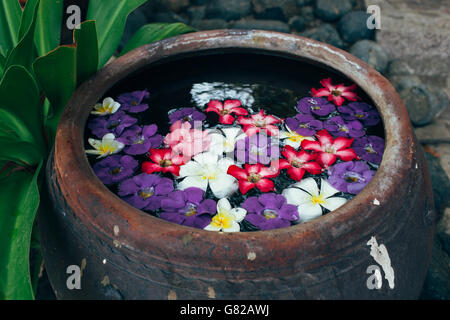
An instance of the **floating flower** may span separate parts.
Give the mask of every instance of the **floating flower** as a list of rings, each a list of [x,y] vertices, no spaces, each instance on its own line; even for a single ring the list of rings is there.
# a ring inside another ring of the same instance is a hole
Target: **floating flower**
[[[229,125],[233,123],[235,119],[231,114],[236,114],[237,116],[241,116],[248,115],[248,111],[240,106],[243,104],[238,100],[225,100],[223,103],[217,100],[211,100],[208,105],[206,112],[214,112],[218,114],[220,123]]]
[[[124,111],[117,111],[117,112],[107,117],[97,117],[89,121],[88,126],[92,133],[99,138],[103,137],[105,134],[112,133],[116,136],[120,136],[125,129],[133,125],[137,122],[137,119],[127,115]]]
[[[354,102],[344,106],[337,107],[339,112],[340,112],[343,119],[347,121],[359,120],[366,126],[372,126],[377,125],[380,121],[380,116],[377,110],[371,107],[369,104],[361,102]]]
[[[134,172],[138,165],[138,161],[136,161],[133,157],[126,155],[113,155],[100,161],[93,165],[93,169],[97,177],[106,185],[118,183],[132,176]]]
[[[326,96],[329,101],[333,101],[337,106],[341,106],[345,99],[352,101],[357,101],[358,97],[354,91],[356,89],[356,85],[354,84],[350,86],[345,86],[342,84],[337,85],[333,85],[331,81],[331,77],[320,81],[320,82],[324,87],[317,90],[314,88],[311,90],[313,97],[322,97]]]
[[[236,141],[235,149],[235,155],[238,163],[242,163],[257,164],[255,163],[269,164],[273,160],[278,159],[280,156],[278,140],[272,139],[261,133],[250,136],[243,135],[241,138]]]
[[[257,188],[263,192],[268,192],[274,190],[274,182],[267,178],[273,178],[279,175],[279,171],[271,167],[266,167],[261,164],[257,164],[251,165],[246,163],[243,169],[235,165],[231,165],[228,169],[227,173],[235,178],[239,180],[239,189],[242,194],[246,194],[250,189]]]
[[[126,129],[123,134],[117,139],[126,145],[124,152],[131,155],[137,155],[146,153],[151,148],[155,148],[160,146],[163,140],[162,136],[159,134],[157,134],[158,127],[155,124],[144,126],[133,125],[132,127]]]
[[[105,157],[119,152],[123,149],[125,145],[121,142],[115,139],[114,134],[110,133],[103,136],[102,140],[98,140],[90,138],[88,140],[89,144],[96,150],[86,150],[86,154],[91,154],[98,155],[98,159],[99,158]]]
[[[358,157],[353,149],[349,148],[352,144],[353,138],[338,137],[335,139],[329,134],[327,130],[320,130],[316,135],[319,141],[314,141],[304,140],[301,146],[304,150],[308,150],[313,151],[318,153],[317,159],[323,166],[327,168],[335,162],[337,158],[341,159],[343,161],[350,161]]]
[[[354,140],[352,147],[358,156],[362,159],[368,162],[375,164],[380,164],[382,159],[384,148],[385,142],[383,138],[376,136],[370,136],[366,137],[362,137]]]
[[[194,122],[197,121],[201,122],[202,121],[206,119],[206,115],[202,112],[198,111],[196,108],[190,107],[192,108],[182,108],[174,111],[169,114],[170,123],[173,124],[178,121],[187,122],[191,123],[191,127],[194,127]]]
[[[239,223],[243,220],[246,215],[247,211],[242,208],[232,208],[231,203],[225,198],[221,198],[217,203],[217,213],[211,220],[210,224],[205,227],[204,230],[212,231],[235,232],[240,231],[240,227]]]
[[[323,125],[322,121],[315,119],[314,116],[310,115],[297,114],[295,117],[287,118],[286,121],[286,127],[302,136],[313,136],[317,131],[322,129]]]
[[[288,204],[286,198],[282,195],[271,193],[263,194],[258,197],[250,197],[242,203],[242,207],[248,211],[245,219],[255,226],[263,230],[268,230],[278,228],[282,228],[290,226],[292,221],[298,220],[299,214],[296,205]]]
[[[316,157],[316,155],[308,153],[303,150],[297,152],[293,147],[289,146],[285,146],[282,151],[282,155],[287,159],[279,159],[279,169],[287,169],[287,173],[292,180],[300,181],[306,171],[312,174],[319,174],[322,172],[322,168],[319,163],[314,161]]]
[[[91,114],[103,116],[104,115],[114,114],[121,106],[121,104],[115,101],[110,97],[108,97],[104,99],[102,103],[97,103],[94,107],[94,111],[91,111]]]
[[[324,128],[335,136],[346,137],[351,137],[355,138],[365,136],[365,131],[363,125],[357,120],[349,121],[345,121],[342,117],[338,116],[334,116],[324,122]]]
[[[207,130],[211,139],[211,143],[208,151],[216,153],[220,155],[223,153],[229,153],[234,152],[235,144],[241,133],[244,138],[243,132],[240,127],[228,127],[226,128],[222,128],[219,130]]]
[[[242,116],[238,118],[238,123],[243,126],[243,130],[247,136],[251,136],[256,133],[263,132],[270,136],[275,135],[273,136],[278,136],[279,129],[273,124],[281,123],[282,120],[272,115],[266,115],[262,109],[258,113],[246,118]]]
[[[325,180],[321,179],[321,184],[320,193],[316,181],[312,178],[306,178],[301,181],[292,185],[290,188],[285,189],[282,193],[286,198],[288,203],[297,206],[299,214],[299,222],[306,222],[322,215],[322,207],[332,211],[343,205],[347,200],[341,197],[332,197],[339,191],[334,188]]]
[[[365,162],[361,161],[352,161],[350,162],[338,163],[332,166],[328,169],[329,177],[328,182],[335,188],[340,191],[355,194],[359,193],[370,181],[376,172],[371,170]]]
[[[126,93],[119,96],[117,99],[122,105],[122,109],[129,112],[133,113],[137,113],[142,112],[148,109],[148,104],[146,104],[142,103],[144,99],[144,98],[148,98],[150,94],[147,90],[143,90],[141,91],[134,91],[130,93]]]
[[[293,147],[294,149],[298,149],[301,145],[302,140],[309,140],[314,141],[314,138],[311,136],[304,136],[299,134],[295,131],[290,129],[286,124],[286,127],[287,131],[280,131],[279,134],[279,139],[283,141],[284,145],[287,145]],[[286,121],[288,120],[287,118]]]
[[[199,129],[192,129],[190,122],[186,122],[176,121],[171,127],[171,131],[164,139],[164,143],[168,146],[172,148],[173,152],[178,153],[183,155],[185,162],[189,161],[193,156],[202,152],[208,149],[210,145],[211,141],[211,137],[209,136],[207,131],[197,130]]]
[[[334,105],[329,103],[326,99],[317,97],[305,97],[307,98],[302,98],[299,102],[297,106],[297,110],[305,114],[309,114],[313,113],[319,116],[326,116],[335,111],[336,110]]]
[[[209,187],[216,198],[224,198],[234,193],[237,189],[237,182],[233,177],[227,174],[227,171],[230,166],[234,164],[233,160],[229,158],[219,158],[216,153],[206,152],[204,153],[198,154],[190,161],[180,167],[179,176],[184,179],[179,183],[178,188],[183,190],[192,187],[196,187],[206,191],[209,184]]]
[[[188,188],[184,190],[177,190],[170,193],[166,198],[161,201],[161,209],[160,218],[172,222],[182,225],[203,229],[211,222],[211,218],[216,212],[216,202],[211,199],[204,199],[205,192],[201,189],[193,187],[194,188]]]
[[[165,148],[161,149],[150,149],[148,157],[153,161],[146,161],[142,163],[142,171],[148,174],[155,172],[161,172],[165,173],[170,172],[175,176],[179,175],[180,166],[184,164],[183,157],[178,154],[174,153],[171,148]]]
[[[118,195],[121,196],[124,201],[139,209],[149,210],[151,211],[159,209],[161,205],[161,201],[174,189],[172,180],[167,178],[160,177],[159,175],[142,173],[124,181],[119,185]]]

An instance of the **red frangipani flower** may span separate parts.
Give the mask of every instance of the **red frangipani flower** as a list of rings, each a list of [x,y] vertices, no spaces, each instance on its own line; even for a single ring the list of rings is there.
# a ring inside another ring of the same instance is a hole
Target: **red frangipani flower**
[[[239,189],[242,194],[246,194],[249,190],[255,187],[259,189],[260,191],[265,192],[274,191],[274,182],[267,178],[273,178],[279,175],[279,171],[274,169],[270,167],[266,167],[261,164],[257,164],[251,165],[246,163],[243,169],[235,165],[232,165],[228,168],[227,173],[237,179],[239,183]]]
[[[208,105],[206,112],[216,112],[219,116],[219,121],[221,124],[225,124],[229,125],[233,123],[235,119],[231,114],[235,114],[241,116],[248,115],[248,111],[246,109],[239,107],[243,104],[238,100],[225,100],[223,103],[217,100],[211,100]]]
[[[316,159],[317,155],[309,153],[303,150],[297,152],[292,146],[287,145],[283,149],[281,153],[287,159],[279,159],[279,169],[287,169],[287,173],[292,180],[300,181],[306,171],[312,174],[317,174],[321,173],[322,169],[321,165],[318,162],[314,161]]]
[[[162,149],[150,149],[149,153],[149,157],[153,162],[148,161],[142,162],[142,171],[148,174],[155,172],[161,172],[165,173],[169,172],[176,176],[179,176],[180,166],[184,164],[183,157],[182,155],[174,153],[171,148],[164,148]]]
[[[317,158],[318,162],[322,164],[326,169],[335,162],[337,158],[341,159],[343,161],[350,161],[357,158],[355,151],[349,147],[353,144],[353,138],[338,137],[335,139],[331,136],[327,130],[324,129],[317,132],[316,135],[318,141],[303,140],[301,145],[302,149],[307,150],[313,151],[318,153]]]
[[[238,118],[238,123],[243,126],[243,130],[247,136],[251,136],[262,131],[266,133],[267,135],[272,136],[277,136],[279,131],[278,127],[274,126],[274,124],[281,123],[283,119],[280,119],[272,115],[266,115],[262,108],[259,113],[250,116],[250,117],[246,118],[242,116]]]
[[[324,87],[319,89],[312,88],[311,92],[314,97],[322,97],[326,96],[329,101],[333,101],[337,106],[341,106],[346,99],[350,101],[357,101],[359,98],[354,91],[356,88],[356,84],[349,86],[344,86],[343,84],[333,85],[331,81],[331,77],[320,81],[320,82]]]

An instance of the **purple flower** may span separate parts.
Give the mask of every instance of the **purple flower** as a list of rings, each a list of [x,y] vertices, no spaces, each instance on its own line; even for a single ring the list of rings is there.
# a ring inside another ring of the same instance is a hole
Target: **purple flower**
[[[302,99],[298,103],[297,110],[305,114],[309,114],[313,113],[319,116],[326,116],[335,111],[335,106],[327,101],[326,99],[317,97],[307,97]]]
[[[330,132],[333,136],[338,137],[351,137],[355,138],[364,136],[365,134],[364,128],[362,124],[357,120],[349,121],[345,121],[342,117],[338,116],[334,116],[324,122],[324,128]]]
[[[163,137],[157,133],[157,126],[154,124],[151,125],[143,126],[134,125],[123,132],[123,133],[117,140],[125,144],[124,152],[128,154],[133,155],[143,154],[149,151],[150,148],[155,148],[159,147],[163,140]]]
[[[347,121],[359,120],[366,126],[373,126],[379,123],[380,117],[378,111],[367,104],[362,102],[352,102],[346,106],[342,106],[338,107],[338,111],[340,112],[343,119]]]
[[[191,187],[184,190],[176,190],[169,194],[161,203],[162,212],[160,214],[160,218],[179,224],[202,229],[208,225],[211,221],[212,217],[216,212],[217,205],[215,201],[211,199],[204,199],[205,192],[202,189]]]
[[[273,142],[270,137],[269,137],[264,134],[256,134],[249,137],[247,136],[244,138],[237,140],[235,146],[235,154],[236,158],[239,162],[253,164],[259,163],[266,164],[270,163],[271,161],[280,157],[279,145]]]
[[[348,162],[338,163],[330,167],[328,171],[329,175],[328,182],[336,189],[340,191],[355,194],[359,193],[370,181],[375,173],[375,171],[370,170],[369,166],[365,162],[361,161],[350,161]]]
[[[202,121],[206,119],[206,115],[195,108],[191,107],[193,108],[182,108],[175,111],[169,114],[170,123],[172,124],[180,120],[184,122],[189,122],[193,127],[194,125],[194,121]]]
[[[321,121],[316,119],[311,115],[297,114],[295,117],[286,119],[286,124],[291,130],[296,131],[299,135],[306,136],[313,136],[317,131],[322,129],[323,125]]]
[[[367,137],[362,137],[354,140],[352,147],[359,157],[368,162],[375,164],[380,164],[381,162],[384,149],[385,142],[383,138],[376,136],[369,136]]]
[[[174,189],[172,180],[168,178],[163,178],[158,175],[142,173],[124,181],[120,184],[118,194],[124,200],[133,206],[139,209],[149,210],[151,211],[159,209],[161,205],[161,201]]]
[[[117,183],[122,181],[132,176],[134,172],[138,165],[138,161],[136,161],[133,157],[126,155],[112,155],[94,164],[93,169],[97,177],[106,185]]]
[[[148,98],[150,94],[147,90],[143,90],[141,91],[136,91],[128,93],[122,94],[117,98],[117,102],[121,103],[121,109],[132,113],[138,113],[144,111],[149,108],[148,104],[145,104],[141,102],[145,99],[143,98]]]
[[[94,135],[100,138],[109,133],[113,133],[116,137],[120,136],[125,129],[133,125],[137,122],[137,119],[132,117],[128,115],[122,111],[118,111],[110,116],[102,117],[97,117],[89,121],[88,127]]]
[[[245,219],[255,226],[260,228],[262,230],[266,230],[291,226],[291,221],[296,221],[299,217],[298,209],[295,205],[287,204],[286,198],[282,195],[271,193],[266,193],[256,197],[251,197],[247,199],[242,203],[241,207],[247,210],[247,214]]]

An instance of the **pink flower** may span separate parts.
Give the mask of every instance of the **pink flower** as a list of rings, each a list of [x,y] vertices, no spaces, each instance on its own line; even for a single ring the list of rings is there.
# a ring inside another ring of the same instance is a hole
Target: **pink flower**
[[[209,148],[211,139],[207,131],[204,131],[192,128],[190,122],[186,122],[176,121],[171,127],[171,131],[164,139],[164,143],[168,146],[172,148],[173,153],[183,155],[183,161],[186,162],[190,160],[193,156],[204,151]]]
[[[279,175],[279,171],[271,167],[266,167],[261,164],[257,164],[251,165],[246,163],[243,169],[235,165],[231,165],[228,169],[227,173],[237,179],[239,183],[239,189],[242,194],[246,194],[249,190],[255,187],[264,192],[274,191],[274,182],[267,178],[273,178]]]
[[[247,136],[251,136],[262,131],[266,133],[270,136],[275,135],[273,136],[278,136],[279,130],[274,124],[281,123],[282,119],[277,118],[272,115],[266,115],[264,110],[260,110],[260,112],[251,116],[247,118],[242,117],[242,116],[238,118],[238,123],[243,125],[243,130]]]
[[[347,87],[342,84],[336,85],[332,85],[331,78],[327,78],[320,81],[320,83],[325,87],[318,90],[312,88],[311,92],[314,97],[322,97],[327,96],[328,100],[334,102],[337,106],[341,106],[345,100],[344,98],[350,101],[356,101],[360,98],[352,91],[356,89],[356,84]]]
[[[312,174],[319,174],[322,172],[322,168],[320,164],[315,161],[316,155],[307,152],[303,150],[297,152],[291,145],[286,145],[282,151],[282,155],[287,159],[279,159],[279,169],[287,169],[287,173],[289,177],[296,181],[300,181],[306,171]]]
[[[303,140],[301,145],[302,149],[307,150],[313,151],[318,153],[317,158],[318,162],[322,164],[326,169],[335,162],[337,158],[341,159],[343,161],[350,161],[358,157],[353,149],[349,148],[353,142],[353,138],[336,137],[338,138],[334,139],[325,129],[317,132],[316,134],[318,141]]]
[[[180,154],[176,154],[169,148],[164,148],[162,149],[150,149],[149,154],[149,158],[153,161],[146,161],[142,163],[142,171],[148,174],[156,172],[162,172],[164,173],[169,172],[176,176],[179,176],[180,166],[184,164],[183,158]]]
[[[211,100],[208,105],[206,112],[213,112],[217,113],[220,117],[218,118],[220,123],[229,125],[233,123],[235,119],[231,114],[235,114],[241,116],[248,115],[248,111],[246,109],[239,107],[243,104],[238,100],[227,100],[223,102],[223,103],[217,100]]]

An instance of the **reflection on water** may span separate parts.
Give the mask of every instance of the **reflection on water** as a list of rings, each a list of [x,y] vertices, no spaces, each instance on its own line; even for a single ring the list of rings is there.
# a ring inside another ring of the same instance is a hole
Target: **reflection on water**
[[[206,104],[211,100],[219,100],[221,101],[229,99],[236,99],[241,101],[243,105],[247,107],[251,107],[255,104],[255,99],[253,95],[253,90],[256,85],[244,84],[240,85],[220,82],[204,82],[200,83],[193,84],[192,88],[190,92],[192,101],[196,107],[203,109]]]

